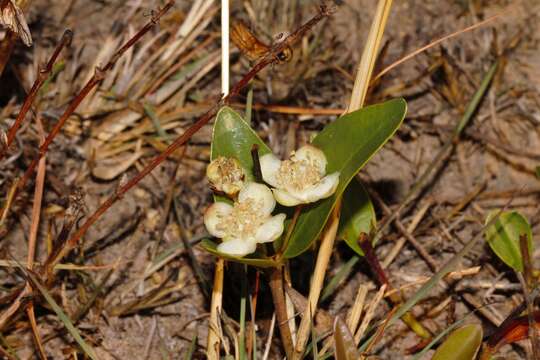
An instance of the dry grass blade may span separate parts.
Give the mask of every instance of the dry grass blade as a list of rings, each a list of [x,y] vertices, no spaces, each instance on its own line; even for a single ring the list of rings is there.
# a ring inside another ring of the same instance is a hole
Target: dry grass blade
[[[367,308],[365,314],[363,318],[360,326],[356,332],[354,338],[356,344],[358,344],[363,336],[364,336],[367,329],[372,319],[379,304],[383,298],[386,288],[386,284],[383,284],[376,294]]]
[[[359,63],[349,106],[346,112],[351,112],[359,109],[363,106],[367,94],[370,81],[385,28],[392,3],[392,0],[379,0],[377,8],[370,30],[368,37],[360,63]]]
[[[310,327],[311,329],[312,316],[316,311],[319,298],[321,292],[325,274],[331,255],[339,224],[339,214],[340,204],[337,204],[326,226],[327,226],[323,234],[323,238],[319,250],[308,297],[308,303],[306,309],[303,313],[301,322],[298,330],[296,343],[294,352],[293,359],[300,359],[302,356],[309,337]]]
[[[334,326],[334,336],[335,350],[336,360],[353,360],[360,359],[360,355],[357,350],[355,342],[350,330],[344,322],[337,316]]]
[[[435,274],[408,300],[404,304],[399,307],[392,317],[388,320],[388,325],[390,325],[402,316],[421,300],[428,295],[429,291],[443,279],[448,274],[459,265],[462,258],[475,246],[478,241],[482,239],[485,230],[494,223],[498,219],[498,215],[507,208],[510,203],[510,201],[503,209],[496,214],[493,219],[489,222],[468,242],[464,245],[462,249],[458,252]],[[365,349],[374,338],[369,338],[361,347],[361,349]]]
[[[419,301],[426,296],[429,291],[437,284],[449,273],[457,267],[463,256],[465,256],[482,237],[487,226],[484,226],[471,240],[464,245],[462,249],[434,274],[429,281],[425,284],[407,301],[397,310],[389,321],[388,325],[390,325],[406,313]],[[479,88],[473,97],[464,115],[454,130],[454,136],[459,136],[466,125],[474,115],[493,78],[498,63],[496,62],[486,74]],[[424,186],[424,182],[438,161],[434,161],[411,190],[404,201],[408,199],[414,193]],[[390,220],[386,224],[394,220],[402,207],[403,209],[403,202],[397,211],[393,213]],[[372,340],[371,338],[361,346],[365,349]],[[498,215],[486,225],[491,225]],[[453,142],[449,141],[447,144],[448,147],[452,146]],[[442,149],[438,155],[444,154],[445,149]],[[382,231],[379,228],[378,232]]]
[[[405,56],[384,69],[375,76],[371,81],[374,82],[396,67],[405,62],[413,58],[419,54],[445,41],[454,37],[465,33],[484,26],[500,17],[502,14],[497,14],[486,19],[478,23],[445,36],[424,46]]]

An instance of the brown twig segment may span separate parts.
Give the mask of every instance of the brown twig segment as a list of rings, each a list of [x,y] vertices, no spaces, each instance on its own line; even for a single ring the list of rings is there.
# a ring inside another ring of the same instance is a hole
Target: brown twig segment
[[[66,29],[60,41],[46,65],[39,69],[36,79],[26,98],[14,123],[8,131],[5,144],[0,150],[0,159],[2,159],[15,138],[17,132],[25,118],[39,92],[39,90],[44,83],[49,77],[52,72],[55,63],[60,53],[64,47],[70,46],[72,40],[73,34],[72,30]]]
[[[269,284],[271,291],[274,305],[282,342],[288,359],[292,359],[293,349],[293,344],[287,314],[283,284],[283,278],[282,267],[277,268],[273,268],[271,272]]]
[[[239,82],[235,84],[228,94],[220,100],[181,135],[160,154],[155,157],[150,163],[124,185],[118,188],[116,192],[103,203],[95,211],[69,240],[64,248],[59,252],[55,258],[51,258],[47,260],[47,264],[55,264],[76,245],[79,240],[86,232],[100,217],[104,213],[119,199],[129,190],[137,184],[147,175],[173,153],[182,146],[197,132],[214,117],[220,107],[229,103],[231,99],[235,96],[263,69],[269,65],[276,62],[276,55],[288,46],[295,43],[300,39],[315,25],[324,18],[332,14],[334,10],[322,4],[318,13],[308,21],[282,41],[275,45],[268,54],[261,59]],[[163,10],[157,15],[161,16],[165,10]],[[106,66],[104,70],[111,68]],[[122,49],[126,49],[125,45]]]

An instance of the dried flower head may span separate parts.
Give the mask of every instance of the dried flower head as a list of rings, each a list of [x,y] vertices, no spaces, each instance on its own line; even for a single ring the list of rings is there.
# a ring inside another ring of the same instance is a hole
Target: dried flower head
[[[208,165],[206,173],[207,177],[211,184],[214,190],[225,193],[229,196],[236,196],[244,184],[245,174],[244,170],[237,159],[220,156],[214,160]]]
[[[6,28],[10,31],[18,35],[26,46],[32,46],[32,37],[23,12],[15,3],[13,0],[6,0],[0,2],[0,26]]]

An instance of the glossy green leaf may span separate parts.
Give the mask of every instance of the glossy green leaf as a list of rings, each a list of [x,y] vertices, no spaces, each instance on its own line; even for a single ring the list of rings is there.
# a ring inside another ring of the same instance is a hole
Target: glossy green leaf
[[[320,234],[332,210],[349,183],[356,174],[365,164],[397,130],[403,120],[407,109],[406,102],[402,99],[396,99],[380,104],[369,106],[341,117],[327,126],[315,137],[313,144],[323,150],[328,160],[327,173],[340,171],[340,182],[334,195],[319,202],[304,207],[296,225],[284,254],[285,258],[292,258],[304,252]]]
[[[432,358],[432,360],[474,360],[482,343],[483,330],[481,326],[477,324],[473,324],[469,325],[466,325],[452,332],[444,342],[439,347]]]
[[[227,260],[245,264],[250,265],[261,268],[274,267],[279,264],[271,258],[265,258],[261,256],[261,254],[256,253],[252,254],[247,257],[236,257],[217,251],[218,244],[208,239],[204,239],[200,242],[200,246],[208,252],[216,256],[223,258]]]
[[[261,156],[272,151],[268,147],[242,118],[239,114],[229,107],[223,107],[217,114],[213,130],[213,134],[211,150],[211,160],[220,156],[236,158],[246,171],[246,180],[253,180],[253,161],[251,155],[252,146],[255,144],[259,146],[259,153]],[[217,245],[209,240],[203,240],[200,245],[209,252],[217,256],[233,261],[260,267],[267,267],[274,266],[275,262],[270,259],[245,258],[232,257],[227,254],[222,253],[216,250]],[[229,201],[226,197],[215,196],[215,201]]]
[[[501,213],[498,219],[490,226],[486,230],[485,236],[490,247],[501,260],[516,271],[523,271],[523,260],[520,248],[520,235],[526,235],[529,249],[529,254],[533,253],[532,235],[531,227],[526,219],[519,213],[515,211],[507,211]],[[493,211],[487,216],[486,223],[488,223],[499,211]]]
[[[247,173],[248,180],[253,180],[253,163],[251,155],[252,146],[256,143],[259,147],[259,152],[260,156],[272,152],[268,147],[242,118],[239,114],[229,107],[223,107],[217,114],[214,126],[211,150],[211,158],[214,159],[219,156],[232,157],[238,159],[240,163]]]
[[[347,187],[342,198],[342,207],[340,219],[340,223],[338,232],[340,238],[344,239],[351,249],[361,256],[365,255],[364,254],[358,243],[360,233],[365,233],[369,234],[376,223],[375,211],[372,203],[363,185],[358,180],[353,180]]]

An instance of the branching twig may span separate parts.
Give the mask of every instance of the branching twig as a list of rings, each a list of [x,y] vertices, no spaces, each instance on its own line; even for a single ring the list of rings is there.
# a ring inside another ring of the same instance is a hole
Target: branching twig
[[[17,132],[25,118],[39,92],[39,90],[44,83],[49,77],[52,72],[54,64],[63,48],[70,45],[73,37],[73,32],[69,29],[64,31],[62,38],[56,48],[46,65],[38,70],[37,77],[24,102],[15,121],[7,133],[6,142],[2,148],[0,148],[0,160],[2,159],[15,138]]]

